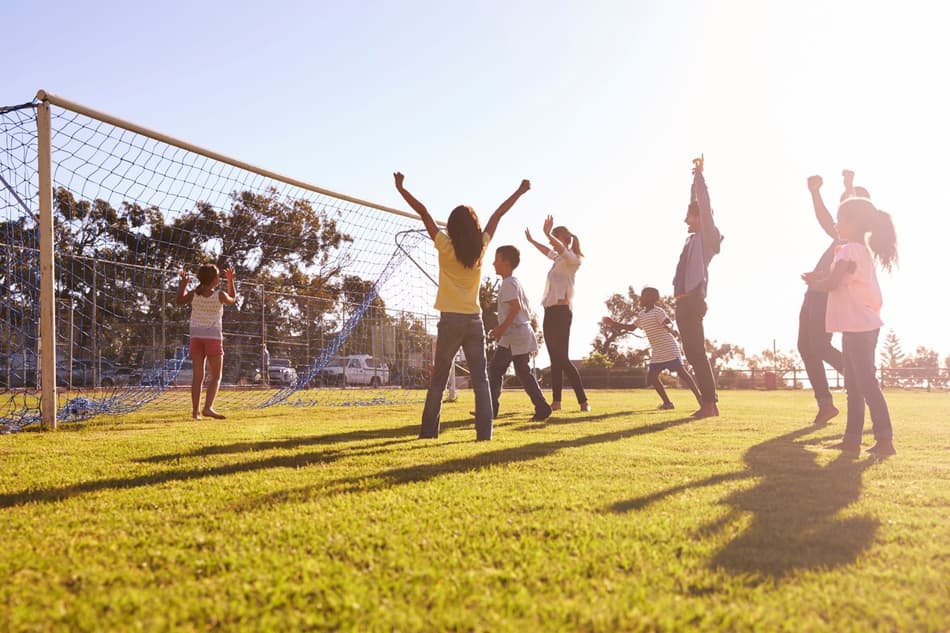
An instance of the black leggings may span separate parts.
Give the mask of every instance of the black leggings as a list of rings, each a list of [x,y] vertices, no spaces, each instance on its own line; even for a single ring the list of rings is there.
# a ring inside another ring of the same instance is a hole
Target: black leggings
[[[579,373],[569,358],[569,345],[570,329],[572,321],[572,311],[568,305],[555,305],[545,308],[543,323],[543,330],[545,342],[551,362],[552,400],[556,402],[561,402],[563,382],[565,376],[573,388],[579,404],[587,404],[587,399]]]

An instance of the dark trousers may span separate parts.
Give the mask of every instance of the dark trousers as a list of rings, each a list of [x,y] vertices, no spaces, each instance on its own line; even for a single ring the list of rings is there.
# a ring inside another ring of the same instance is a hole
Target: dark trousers
[[[833,398],[830,391],[824,364],[826,363],[842,374],[844,369],[842,353],[831,344],[832,334],[826,332],[825,319],[827,304],[827,294],[810,292],[805,294],[799,317],[798,348],[810,383],[819,406],[829,406],[833,404]]]
[[[578,403],[582,405],[586,403],[587,399],[579,373],[569,358],[569,340],[572,321],[572,311],[568,305],[556,305],[545,308],[543,323],[543,330],[545,342],[551,363],[552,401],[561,402],[564,376],[573,387]]]
[[[715,403],[718,399],[715,379],[705,349],[705,338],[703,320],[707,310],[706,300],[697,295],[687,295],[676,300],[675,313],[676,321],[682,341],[686,358],[693,370],[703,403]]]
[[[514,363],[515,373],[532,402],[536,415],[547,417],[550,413],[550,407],[544,398],[542,391],[529,365],[530,354],[512,355],[510,348],[504,347],[497,347],[490,362],[488,371],[494,417],[497,417],[499,412],[499,402],[504,376],[510,364]]]
[[[842,336],[845,387],[847,391],[847,423],[844,438],[844,442],[860,444],[864,424],[865,404],[870,411],[875,441],[892,441],[893,432],[887,404],[877,379],[875,364],[875,353],[879,330],[864,332],[844,332]]]

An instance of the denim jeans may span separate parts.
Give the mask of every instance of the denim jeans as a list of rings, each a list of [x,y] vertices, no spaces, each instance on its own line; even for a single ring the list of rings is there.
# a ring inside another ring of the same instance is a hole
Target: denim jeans
[[[846,332],[842,334],[842,348],[844,363],[844,380],[847,393],[847,423],[843,441],[860,445],[864,424],[865,404],[870,411],[875,441],[892,441],[893,432],[887,404],[878,381],[875,366],[875,353],[879,330],[863,332]]]
[[[573,387],[578,403],[582,405],[587,403],[587,397],[578,371],[569,358],[569,340],[572,321],[572,311],[568,305],[555,305],[544,308],[543,324],[544,341],[549,354],[551,365],[552,401],[561,402],[563,382],[565,376]]]
[[[685,355],[693,370],[703,403],[715,403],[718,399],[715,380],[705,349],[705,338],[703,320],[707,310],[707,306],[704,299],[697,295],[687,295],[676,299],[675,316],[682,342]]]
[[[805,296],[799,316],[798,349],[817,402],[821,406],[833,405],[833,398],[830,391],[824,364],[826,363],[839,372],[843,372],[843,354],[831,344],[832,334],[826,332],[825,319],[827,304],[827,293],[807,292]]]
[[[546,401],[539,385],[529,366],[529,354],[512,355],[510,348],[504,347],[497,347],[489,365],[489,382],[491,390],[492,404],[494,416],[497,417],[499,410],[499,401],[502,388],[503,378],[510,364],[514,363],[515,373],[530,398],[535,410],[535,415],[546,417],[550,414],[551,407]]]
[[[491,440],[493,430],[493,418],[490,389],[487,376],[485,346],[485,332],[480,314],[465,314],[442,312],[438,326],[434,367],[427,394],[423,412],[420,438],[435,438],[439,436],[442,398],[452,364],[459,348],[463,349],[470,373],[470,379],[475,394],[476,440]]]

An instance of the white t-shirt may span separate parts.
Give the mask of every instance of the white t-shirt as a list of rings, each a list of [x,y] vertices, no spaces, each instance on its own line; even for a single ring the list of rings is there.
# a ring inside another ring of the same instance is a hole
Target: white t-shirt
[[[664,324],[671,320],[662,308],[655,306],[649,310],[645,309],[640,312],[634,324],[645,332],[649,341],[651,349],[651,363],[659,363],[677,360],[681,360],[681,356],[679,346],[675,338]]]
[[[566,300],[568,306],[571,307],[574,294],[574,282],[575,274],[581,263],[580,259],[571,249],[566,249],[560,254],[550,248],[547,255],[554,262],[548,273],[542,302],[542,306],[546,308]]]
[[[223,305],[220,300],[219,291],[215,290],[210,296],[206,297],[195,292],[191,304],[191,315],[189,327],[189,333],[192,338],[201,338],[223,340],[222,320],[223,312]]]
[[[530,308],[523,288],[515,277],[511,276],[503,279],[498,291],[498,305],[497,314],[499,323],[505,322],[512,308],[508,302],[517,301],[518,313],[498,342],[498,346],[510,348],[512,355],[530,354],[538,351],[537,340],[530,324]]]

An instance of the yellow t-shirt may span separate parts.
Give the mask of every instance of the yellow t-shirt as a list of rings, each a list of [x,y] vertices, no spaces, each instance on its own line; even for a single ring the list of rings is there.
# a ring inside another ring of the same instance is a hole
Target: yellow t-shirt
[[[434,240],[434,244],[439,254],[439,284],[434,307],[441,312],[449,312],[465,314],[481,314],[481,309],[478,298],[481,276],[481,262],[472,268],[466,268],[457,260],[452,242],[445,232],[439,231]],[[491,238],[486,231],[482,233],[482,257]]]

